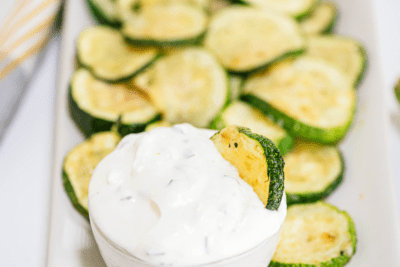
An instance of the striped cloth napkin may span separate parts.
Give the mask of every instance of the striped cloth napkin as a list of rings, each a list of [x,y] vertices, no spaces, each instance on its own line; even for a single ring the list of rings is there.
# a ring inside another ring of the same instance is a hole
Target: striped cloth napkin
[[[1,24],[0,25],[0,139],[11,119],[12,115],[15,113],[16,107],[33,72],[41,50],[47,42],[51,35],[54,20],[60,8],[61,0],[0,0],[1,4],[0,17]]]

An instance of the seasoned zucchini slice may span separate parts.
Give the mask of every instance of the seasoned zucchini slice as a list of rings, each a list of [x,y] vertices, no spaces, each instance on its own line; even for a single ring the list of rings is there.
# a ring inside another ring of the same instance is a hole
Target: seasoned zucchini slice
[[[199,48],[188,48],[171,54],[160,59],[141,74],[135,77],[134,81],[137,86],[147,91],[156,107],[161,111],[165,120],[173,124],[186,122],[198,127],[208,127],[225,105],[229,99],[229,82],[226,72],[214,57],[204,50]]]
[[[74,147],[65,157],[63,165],[63,180],[64,188],[73,205],[85,218],[89,219],[88,212],[88,188],[92,173],[97,165],[101,160],[115,149],[121,138],[117,133],[109,131],[111,132],[103,132],[95,134],[85,141]]]
[[[340,140],[346,133],[353,119],[356,103],[356,93],[347,76],[339,69],[333,65],[323,60],[310,57],[299,57],[301,58],[280,63],[266,71],[258,73],[248,78],[244,85],[244,95],[242,99],[259,109],[293,135],[321,143],[334,143]]]
[[[362,45],[358,42],[350,38],[331,35],[321,36],[310,37],[307,52],[308,55],[326,60],[340,68],[350,77],[352,84],[356,87],[359,83],[363,75],[366,68],[366,54]]]
[[[355,254],[357,241],[354,223],[351,218],[345,211],[341,211],[333,206],[323,202],[318,202],[310,204],[299,204],[288,207],[286,219],[283,224],[280,240],[269,267],[337,267],[344,266],[351,258]]]
[[[292,19],[283,15],[274,14],[258,9],[240,6],[234,6],[224,9],[215,15],[212,19],[204,41],[206,47],[215,54],[220,61],[230,72],[239,73],[247,73],[265,67],[278,60],[290,55],[295,55],[301,53],[305,48],[305,43],[299,25]]]
[[[201,8],[205,10],[209,10],[211,0],[116,0],[116,4],[119,14],[120,20],[123,21],[129,20],[132,17],[136,16],[142,9],[150,7],[159,5],[172,4],[183,4]]]
[[[273,141],[280,151],[282,155],[291,149],[294,143],[293,139],[287,132],[272,121],[270,119],[257,109],[244,102],[240,101],[235,101],[230,104],[222,113],[219,117],[215,127],[214,128],[221,129],[229,125],[237,125],[249,128],[253,132],[266,137]]]
[[[202,37],[207,27],[208,21],[208,17],[206,13],[203,9],[194,6],[181,4],[164,4],[140,8],[136,13],[123,22],[122,32],[128,41],[134,44],[159,45],[175,45],[197,43]]]
[[[308,142],[298,140],[292,150],[284,156],[285,166],[284,170],[285,174],[285,189],[288,204],[314,202],[326,197],[335,190],[342,181],[344,170],[344,162],[340,152],[336,146],[329,146]]]
[[[336,20],[337,16],[337,12],[336,7],[333,3],[324,1],[319,4],[308,16],[301,20],[300,25],[304,32],[308,35],[313,35],[329,33],[333,30]]]
[[[87,136],[97,132],[110,130],[113,125],[120,120],[120,124],[118,130],[121,135],[143,131],[147,124],[156,121],[160,119],[160,114],[145,96],[128,84],[110,84],[95,78],[85,69],[79,69],[74,74],[71,80],[69,95],[69,100],[71,116],[82,130]]]
[[[118,27],[120,26],[119,15],[118,10],[115,3],[115,0],[86,0],[90,10],[93,16],[96,18],[99,23],[109,25],[114,27]]]
[[[231,125],[223,129],[211,137],[211,139],[222,156],[234,166],[236,167],[241,178],[254,188],[254,190],[267,209],[273,210],[277,210],[280,205],[284,191],[284,174],[283,170],[284,164],[281,154],[272,141],[263,136],[251,132],[250,129]]]
[[[319,2],[321,0],[240,0],[246,3],[266,10],[270,10],[282,13],[289,16],[299,19],[305,16],[310,13]]]
[[[133,46],[127,45],[120,31],[113,28],[102,26],[97,26],[88,29],[82,32],[79,37],[77,44],[78,60],[83,66],[91,71],[93,75],[100,79],[110,82],[119,82],[131,78],[153,62],[159,54],[156,48],[137,46]]]

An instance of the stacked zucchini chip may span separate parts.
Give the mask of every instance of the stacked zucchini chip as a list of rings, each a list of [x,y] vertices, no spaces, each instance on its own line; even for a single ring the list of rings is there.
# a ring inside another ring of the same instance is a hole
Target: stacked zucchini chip
[[[86,0],[96,19],[107,26],[96,26],[81,33],[77,45],[78,68],[71,79],[69,94],[71,116],[86,136],[114,128],[121,136],[158,127],[168,127],[178,123],[190,123],[197,127],[220,130],[212,139],[224,157],[237,167],[242,178],[251,184],[268,209],[277,209],[285,192],[291,206],[281,242],[270,266],[343,266],[355,252],[354,226],[348,215],[327,204],[318,201],[327,197],[339,186],[345,176],[345,164],[338,145],[351,127],[357,104],[356,89],[366,69],[366,53],[362,45],[354,39],[333,34],[337,13],[335,3],[316,0],[250,0],[230,1],[194,0]],[[322,232],[310,247],[320,249],[314,253],[302,253],[291,250],[309,246],[302,243],[301,232],[295,223],[306,221],[316,229],[340,229],[341,232]],[[85,185],[88,179],[86,174],[65,186],[72,202],[79,211],[86,210],[83,204],[76,205],[78,196],[70,193],[73,184]],[[247,170],[243,155],[249,155],[260,162],[264,162],[263,169],[255,168]],[[283,183],[282,162],[279,155],[284,155],[286,179]],[[332,225],[322,218],[333,216]],[[291,251],[292,259],[284,253]],[[249,147],[258,148],[254,152]]]
[[[254,8],[239,6],[234,6],[222,10],[215,15],[212,19],[204,41],[205,47],[214,53],[225,68],[227,68],[230,72],[242,74],[251,72],[267,66],[274,62],[289,56],[298,54],[304,51],[305,47],[305,41],[302,35],[300,27],[294,20],[289,17],[275,13],[269,12]]]

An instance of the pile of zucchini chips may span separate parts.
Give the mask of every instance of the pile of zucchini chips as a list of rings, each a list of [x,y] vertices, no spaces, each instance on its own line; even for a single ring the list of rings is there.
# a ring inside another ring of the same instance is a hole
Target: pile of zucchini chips
[[[91,173],[99,162],[116,147],[122,136],[162,126],[169,126],[179,123],[189,123],[196,127],[220,130],[230,125],[236,125],[248,128],[255,134],[269,138],[279,150],[284,160],[285,190],[289,207],[280,242],[270,266],[344,266],[356,251],[356,237],[353,221],[346,212],[322,201],[337,188],[343,179],[345,164],[337,145],[352,125],[356,104],[356,89],[363,75],[366,64],[365,52],[361,44],[353,39],[332,34],[338,12],[334,3],[317,0],[246,0],[238,1],[188,0],[87,0],[88,5],[99,24],[83,31],[77,41],[77,56],[78,66],[71,79],[69,93],[69,105],[71,116],[88,139],[70,151],[63,164],[63,175],[65,188],[73,204],[81,214],[88,218],[87,195]],[[269,196],[274,191],[270,185]]]

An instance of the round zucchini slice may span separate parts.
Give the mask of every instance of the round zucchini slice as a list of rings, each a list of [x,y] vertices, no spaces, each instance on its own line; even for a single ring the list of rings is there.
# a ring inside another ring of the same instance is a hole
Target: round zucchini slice
[[[242,126],[248,128],[253,132],[266,137],[270,139],[278,148],[282,155],[288,152],[292,147],[294,143],[294,140],[287,132],[272,121],[260,111],[254,108],[248,104],[244,102],[240,101],[235,101],[230,104],[222,113],[218,118],[214,128],[221,129],[229,125],[237,125]]]
[[[292,17],[299,19],[305,16],[311,12],[319,2],[321,0],[241,0],[241,1],[251,5],[257,7],[267,10],[271,10],[277,12],[279,12]]]
[[[102,26],[96,26],[85,30],[80,35],[77,44],[78,59],[81,65],[90,70],[95,77],[110,82],[120,82],[131,78],[148,66],[156,59],[159,53],[157,48],[137,46],[131,46],[126,43],[120,31],[110,27]]]
[[[134,81],[137,86],[148,92],[154,104],[162,113],[165,120],[173,124],[182,123],[191,123],[193,126],[207,128],[223,108],[229,100],[229,84],[228,77],[226,72],[214,57],[204,50],[199,48],[189,48],[170,54],[160,59],[141,74],[135,77]]]
[[[122,136],[131,133],[142,132],[148,124],[160,119],[160,114],[144,95],[135,90],[133,86],[125,83],[117,84],[112,84],[99,80],[92,76],[90,72],[81,68],[76,71],[71,80],[69,95],[69,101],[71,116],[87,137],[94,133],[104,131],[109,131],[113,125],[119,122],[118,130]]]
[[[99,23],[109,25],[113,27],[118,27],[120,26],[119,15],[118,11],[116,7],[115,0],[86,0],[90,10],[92,14],[96,19]]]
[[[284,170],[285,174],[285,190],[288,204],[314,202],[326,197],[332,193],[338,186],[342,182],[344,170],[344,162],[341,154],[339,150],[336,146],[329,146],[308,142],[298,140],[292,150],[284,156],[285,166]]]
[[[177,4],[164,4],[162,5],[155,5],[141,8],[133,15],[123,22],[122,31],[127,40],[133,44],[156,45],[177,45],[197,43],[203,36],[206,30],[208,22],[208,17],[206,13],[203,9],[191,5]]]
[[[211,138],[221,155],[237,169],[241,178],[250,185],[251,185],[256,193],[267,209],[274,210],[278,210],[284,193],[284,174],[283,170],[284,164],[281,154],[272,141],[265,137],[251,132],[250,129],[231,125],[214,134]]]
[[[321,58],[331,63],[340,68],[348,75],[351,80],[352,84],[356,87],[361,80],[366,68],[366,54],[364,48],[358,41],[345,37],[330,35],[318,36],[310,37],[307,50],[307,54],[314,57]]]
[[[283,224],[280,240],[269,267],[337,267],[344,266],[356,252],[356,244],[357,242],[355,228],[352,218],[344,211],[341,211],[332,205],[322,202],[317,202],[310,204],[298,204],[288,207],[286,219]]]
[[[323,60],[305,56],[297,59],[283,62],[278,64],[266,71],[258,73],[248,78],[244,85],[244,93],[242,99],[259,109],[266,115],[291,133],[292,135],[320,143],[334,143],[339,141],[345,134],[349,128],[353,119],[356,105],[356,93],[348,77],[337,67]]]
[[[71,202],[78,212],[79,212],[87,219],[89,219],[88,212],[88,193],[89,183],[93,172],[98,163],[115,149],[121,138],[117,133],[109,131],[111,132],[103,132],[95,134],[85,141],[74,147],[65,157],[63,165],[63,180],[64,188]]]
[[[121,21],[125,21],[130,19],[131,17],[135,17],[141,10],[145,8],[168,4],[180,4],[189,5],[207,10],[210,8],[211,0],[144,0],[146,1],[140,0],[116,0],[116,4],[119,14]]]
[[[300,25],[304,32],[308,35],[313,35],[324,34],[332,32],[336,21],[337,16],[337,12],[336,7],[333,3],[324,1],[317,5],[315,9],[307,16],[301,20]]]
[[[212,19],[204,41],[205,47],[214,53],[223,65],[231,72],[240,74],[250,72],[267,66],[274,62],[290,55],[295,55],[304,51],[305,47],[305,43],[298,23],[288,17],[253,8],[240,6],[233,6],[222,10],[215,15]]]

